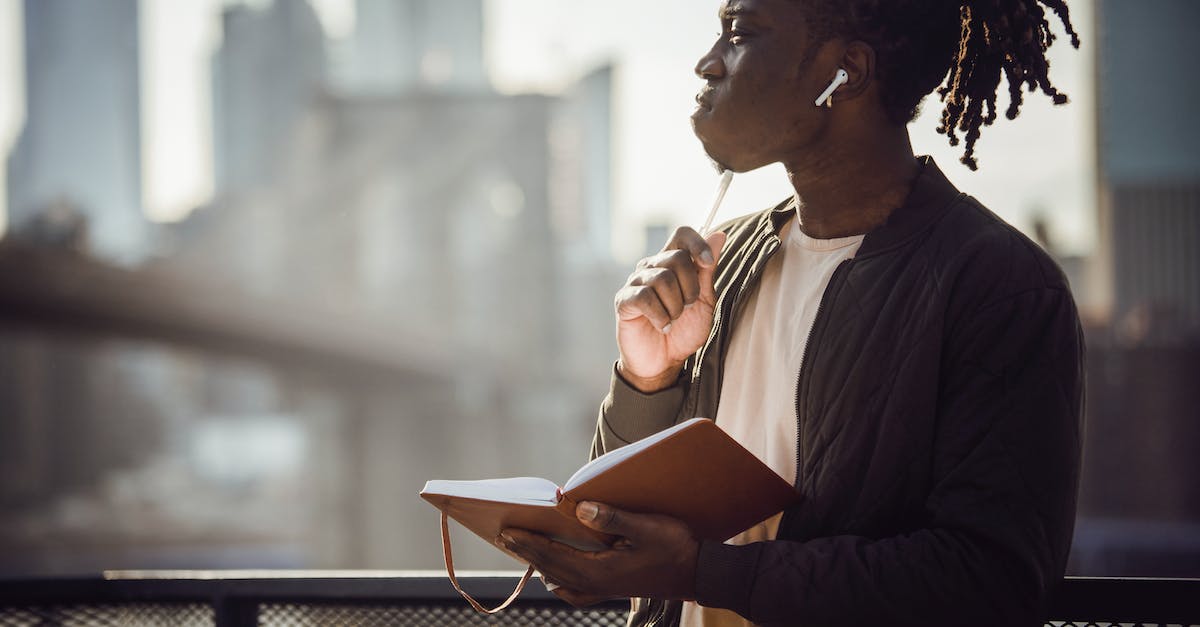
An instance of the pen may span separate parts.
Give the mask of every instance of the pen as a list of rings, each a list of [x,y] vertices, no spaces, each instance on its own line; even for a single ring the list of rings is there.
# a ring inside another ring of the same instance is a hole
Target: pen
[[[713,205],[699,233],[703,237],[707,237],[712,226],[713,221],[732,180],[733,174],[733,170],[725,169],[720,180]]]

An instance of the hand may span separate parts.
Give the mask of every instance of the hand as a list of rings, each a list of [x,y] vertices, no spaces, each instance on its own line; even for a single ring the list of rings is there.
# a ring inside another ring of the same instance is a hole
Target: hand
[[[665,388],[674,382],[684,361],[699,349],[707,339],[712,327],[716,300],[714,285],[715,268],[727,236],[720,232],[710,234],[706,240],[691,228],[681,227],[676,231],[660,253],[640,260],[635,271],[616,295],[617,338],[620,355],[618,371],[625,380],[639,390],[649,393]]]
[[[664,599],[694,599],[694,582],[699,543],[683,523],[668,516],[630,513],[597,503],[584,502],[578,505],[576,515],[585,526],[620,538],[608,549],[594,552],[582,551],[532,532],[516,529],[504,529],[496,544],[526,560],[542,573],[543,580],[558,585],[553,593],[578,608],[608,599],[647,596]]]

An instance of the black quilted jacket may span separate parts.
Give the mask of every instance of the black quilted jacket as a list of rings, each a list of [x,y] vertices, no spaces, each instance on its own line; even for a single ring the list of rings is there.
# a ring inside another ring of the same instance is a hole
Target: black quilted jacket
[[[1072,297],[1061,271],[1041,249],[970,197],[960,194],[927,157],[907,201],[882,227],[868,233],[856,257],[837,268],[822,299],[797,384],[799,504],[785,512],[776,541],[741,546],[704,542],[700,551],[696,584],[700,604],[731,609],[761,625],[1039,625],[1049,595],[1063,575],[1073,527],[1080,456],[1083,341]],[[739,310],[780,241],[776,234],[792,207],[788,204],[723,225],[729,238],[717,271],[718,312],[710,341],[688,362],[675,387],[646,396],[615,377],[601,412],[592,455],[611,450],[692,416],[716,416],[724,357]],[[679,603],[635,599],[632,625],[677,625]]]

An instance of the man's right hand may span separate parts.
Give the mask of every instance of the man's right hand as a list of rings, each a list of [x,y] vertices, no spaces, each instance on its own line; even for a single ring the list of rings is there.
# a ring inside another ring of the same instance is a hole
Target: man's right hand
[[[641,260],[636,269],[616,295],[617,338],[620,355],[617,372],[631,385],[646,394],[657,391],[673,385],[684,362],[706,342],[713,324],[716,297],[714,287],[715,269],[727,236],[721,232],[711,233],[706,239],[689,227],[680,227],[673,235],[660,253]]]

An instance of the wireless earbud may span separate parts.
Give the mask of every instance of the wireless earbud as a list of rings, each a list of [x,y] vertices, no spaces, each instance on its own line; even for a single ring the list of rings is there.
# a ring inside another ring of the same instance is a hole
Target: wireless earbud
[[[832,102],[831,97],[835,90],[840,86],[844,84],[848,81],[848,73],[843,69],[839,67],[834,78],[822,94],[815,100],[814,104],[819,107],[825,105],[831,106]]]

